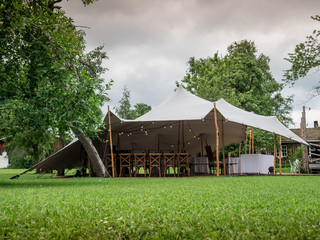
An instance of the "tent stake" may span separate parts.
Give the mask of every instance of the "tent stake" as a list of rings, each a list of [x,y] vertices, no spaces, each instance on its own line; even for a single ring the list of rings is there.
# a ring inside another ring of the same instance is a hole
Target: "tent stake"
[[[276,172],[276,134],[274,134],[274,168],[273,173],[275,176]]]
[[[280,134],[279,137],[279,172],[281,176],[282,172],[282,148],[281,143],[282,145],[282,139]],[[279,121],[281,121],[281,116],[279,113]]]
[[[108,110],[109,126],[110,142],[110,150],[111,154],[112,168],[112,176],[114,179],[115,175],[115,170],[114,159],[113,152],[112,137],[111,127],[111,123],[110,110],[108,105]]]
[[[222,115],[222,146],[223,160],[224,176],[226,176],[226,169],[225,154],[224,139],[224,118]]]
[[[217,121],[216,106],[216,104],[214,104],[214,117],[215,121],[216,135],[216,154],[217,170],[217,176],[219,176],[220,169],[219,166],[219,131]]]

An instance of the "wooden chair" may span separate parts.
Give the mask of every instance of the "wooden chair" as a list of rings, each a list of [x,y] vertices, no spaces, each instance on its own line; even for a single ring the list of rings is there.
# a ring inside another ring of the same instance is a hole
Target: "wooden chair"
[[[207,153],[209,168],[209,173],[215,174],[214,173],[214,169],[215,167],[213,153],[211,148],[212,147],[208,145],[206,146],[205,147],[206,153]]]
[[[166,171],[171,168],[173,168],[174,174],[174,178],[176,175],[176,169],[175,158],[175,154],[173,153],[165,153],[163,154],[164,158],[164,178],[166,175]]]
[[[154,167],[158,169],[159,173],[159,177],[161,177],[161,154],[159,153],[151,153],[149,154],[150,160],[149,177],[151,177],[152,169]]]
[[[188,170],[188,175],[190,178],[190,160],[189,162],[190,154],[188,153],[177,153],[178,170],[178,176],[180,176],[180,174],[182,171],[184,167],[187,172]]]
[[[146,177],[147,166],[146,161],[146,153],[134,153],[135,168],[135,172],[134,176],[136,177],[137,173],[139,173],[139,170],[142,166],[144,170],[144,176]]]
[[[119,176],[122,177],[123,175],[123,168],[128,168],[129,172],[129,176],[132,177],[132,169],[131,158],[131,154],[129,153],[121,153],[119,154],[120,160],[120,172]]]
[[[112,161],[111,154],[105,154],[105,166],[106,170],[111,177],[112,175]],[[117,174],[116,167],[116,154],[114,154],[114,163],[115,171],[115,175]]]

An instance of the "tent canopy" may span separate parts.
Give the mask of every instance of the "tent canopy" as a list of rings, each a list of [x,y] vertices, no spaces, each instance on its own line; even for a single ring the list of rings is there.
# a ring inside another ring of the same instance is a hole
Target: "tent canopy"
[[[211,102],[198,97],[185,90],[183,87],[179,87],[175,93],[161,104],[142,116],[134,120],[127,120],[121,119],[111,112],[112,132],[113,144],[116,145],[116,150],[136,152],[146,151],[153,152],[176,152],[184,150],[192,155],[202,153],[204,144],[215,146],[216,142],[216,131],[214,121],[214,106],[216,106],[218,127],[221,142],[222,131],[222,127],[224,131],[224,145],[227,146],[233,143],[238,143],[246,137],[246,127],[249,126],[260,129],[283,136],[308,146],[306,142],[287,128],[275,117],[262,116],[242,110],[230,104],[223,99],[215,102]],[[67,161],[76,162],[83,162],[78,160],[80,155],[80,148],[78,140],[74,142],[47,159],[51,163],[58,162],[61,169],[61,162]],[[98,139],[94,139],[94,143],[102,159],[107,147],[108,143],[103,143]],[[99,135],[104,139],[108,139],[108,130]],[[106,115],[105,120],[106,125],[108,126],[108,118]],[[41,163],[44,167],[46,160]],[[63,164],[65,167],[69,164]]]

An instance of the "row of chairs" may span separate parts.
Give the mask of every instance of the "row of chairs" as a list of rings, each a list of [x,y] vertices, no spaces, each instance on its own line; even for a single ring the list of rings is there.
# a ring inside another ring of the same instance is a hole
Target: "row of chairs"
[[[164,178],[171,167],[173,170],[174,176],[176,176],[176,168],[178,172],[177,175],[180,176],[184,170],[190,177],[190,153],[148,153],[150,154],[142,153],[121,153],[114,156],[116,161],[119,161],[119,169],[120,167],[119,175],[121,178],[124,174],[124,170],[126,167],[129,171],[129,175],[131,178],[134,174],[135,178],[139,172],[140,168],[144,168],[144,175],[146,178],[148,168],[149,172],[149,177],[151,177],[152,169],[157,168],[159,173],[159,177],[161,177],[162,169]],[[112,165],[111,154],[106,154],[105,159],[105,163],[107,171],[112,171]]]

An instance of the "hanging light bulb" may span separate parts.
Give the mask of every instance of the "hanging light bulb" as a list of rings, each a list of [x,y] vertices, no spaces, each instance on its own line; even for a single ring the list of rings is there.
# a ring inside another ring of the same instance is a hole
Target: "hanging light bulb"
[[[200,137],[198,137],[198,140],[200,140]]]
[[[155,122],[152,122],[153,125]]]
[[[127,134],[127,136],[130,136],[130,134]]]
[[[191,132],[192,131],[190,127],[189,131]]]
[[[190,141],[188,141],[188,145],[190,145]]]
[[[173,145],[170,146],[173,148]]]
[[[172,128],[172,125],[170,123],[170,128]]]
[[[194,135],[194,138],[196,138],[196,135]]]
[[[166,125],[164,127],[166,130]]]

